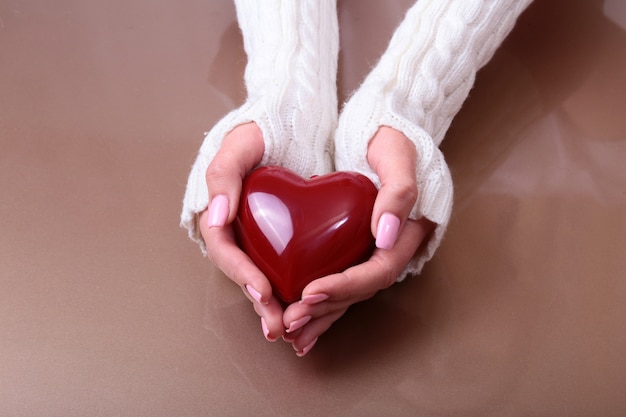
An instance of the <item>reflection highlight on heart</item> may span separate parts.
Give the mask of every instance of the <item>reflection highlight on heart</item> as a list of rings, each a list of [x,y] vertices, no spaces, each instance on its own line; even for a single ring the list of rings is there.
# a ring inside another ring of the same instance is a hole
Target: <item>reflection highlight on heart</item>
[[[283,253],[285,249],[293,237],[293,225],[289,209],[284,202],[274,195],[263,192],[253,192],[247,198],[248,206],[252,215],[258,226],[273,248],[279,256]]]

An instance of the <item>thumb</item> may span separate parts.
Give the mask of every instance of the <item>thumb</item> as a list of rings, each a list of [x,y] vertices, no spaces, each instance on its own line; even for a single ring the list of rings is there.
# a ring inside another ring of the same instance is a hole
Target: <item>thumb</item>
[[[380,181],[381,186],[376,199],[372,215],[371,229],[376,239],[376,247],[383,249],[389,249],[393,248],[401,229],[406,221],[417,199],[418,191],[415,175],[416,169],[417,152],[414,145],[404,134],[397,130],[386,126],[381,126],[369,142],[367,154],[368,163],[377,175]]]
[[[236,215],[239,202],[243,178],[250,171],[260,162],[264,151],[264,143],[261,131],[255,123],[251,122],[237,126],[226,135],[219,150],[206,170],[206,177],[209,199],[207,222],[209,227],[223,226],[232,222]]]

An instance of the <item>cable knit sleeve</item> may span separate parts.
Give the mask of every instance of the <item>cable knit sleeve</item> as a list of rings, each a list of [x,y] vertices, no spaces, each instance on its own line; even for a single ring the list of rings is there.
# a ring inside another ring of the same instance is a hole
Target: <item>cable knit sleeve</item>
[[[453,188],[450,174],[439,146],[453,118],[457,113],[473,85],[476,73],[491,57],[514,25],[515,21],[532,0],[419,0],[408,12],[393,36],[386,51],[359,88],[344,107],[335,138],[335,161],[337,170],[355,170],[363,173],[379,185],[378,178],[368,165],[366,157],[368,143],[379,127],[385,125],[401,131],[415,144],[418,154],[416,173],[419,196],[410,216],[414,219],[425,217],[437,224],[435,231],[429,242],[415,256],[398,280],[403,279],[407,274],[420,272],[425,262],[430,259],[439,245],[449,221],[453,199]]]
[[[244,46],[248,59],[245,72],[247,99],[244,104],[221,119],[206,136],[190,174],[183,202],[181,225],[189,231],[189,236],[204,248],[197,224],[198,214],[206,209],[209,199],[205,177],[207,167],[218,151],[224,138],[234,127],[247,122],[256,122],[264,136],[265,150],[261,165],[281,165],[305,177],[324,174],[332,170],[331,140],[337,121],[336,77],[337,68],[338,36],[336,0],[236,0],[237,18],[243,36]]]

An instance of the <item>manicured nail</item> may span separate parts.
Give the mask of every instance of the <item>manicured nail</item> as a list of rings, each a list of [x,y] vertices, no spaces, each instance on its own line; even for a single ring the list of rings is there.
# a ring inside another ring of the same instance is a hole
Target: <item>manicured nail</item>
[[[301,302],[302,304],[313,305],[319,303],[328,299],[330,297],[326,294],[312,294],[314,295],[309,295],[302,298]]]
[[[270,331],[264,318],[262,316],[261,319],[261,323],[263,332],[266,339],[271,342],[275,342],[277,339],[269,336]]]
[[[293,343],[295,340],[295,338],[291,338],[291,337],[287,335],[283,335],[282,338],[285,342],[289,343]]]
[[[376,247],[383,249],[392,249],[398,236],[400,225],[400,219],[396,216],[390,213],[383,213],[380,218],[378,225],[376,239]]]
[[[224,226],[227,220],[229,212],[229,201],[227,197],[223,195],[218,195],[213,198],[209,207],[208,214],[208,223],[209,227],[219,227]]]
[[[318,340],[317,336],[316,338],[301,350],[302,351],[296,352],[296,354],[298,357],[302,357],[306,355],[314,346]]]
[[[246,285],[246,289],[253,299],[255,299],[257,302],[262,303],[262,295],[255,289],[251,286],[250,285]]]
[[[291,333],[301,328],[306,324],[312,319],[312,316],[308,315],[299,319],[292,322],[291,322],[289,327],[286,331],[287,333]]]

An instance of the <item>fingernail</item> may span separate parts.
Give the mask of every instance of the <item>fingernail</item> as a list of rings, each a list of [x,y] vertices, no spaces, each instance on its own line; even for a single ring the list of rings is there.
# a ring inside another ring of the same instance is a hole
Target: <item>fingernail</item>
[[[396,216],[390,213],[383,213],[380,218],[377,229],[376,242],[376,247],[383,249],[392,249],[398,236],[400,225],[400,219]]]
[[[262,303],[262,295],[255,289],[251,286],[249,285],[245,285],[246,289],[253,299],[255,299],[257,302]]]
[[[263,332],[266,339],[271,342],[275,342],[277,338],[273,338],[269,336],[270,331],[264,318],[262,316],[261,319],[261,323]]]
[[[208,223],[209,227],[219,227],[224,226],[227,220],[229,212],[229,201],[227,197],[223,195],[218,195],[213,198],[209,207],[208,216]]]
[[[326,294],[312,294],[314,295],[309,295],[302,298],[301,303],[304,304],[313,305],[319,303],[328,299],[330,297]]]
[[[302,357],[306,355],[314,346],[318,340],[317,336],[313,341],[312,341],[300,351],[299,352],[295,352],[298,357]]]
[[[308,315],[299,319],[292,322],[291,322],[289,327],[286,331],[287,333],[291,333],[301,328],[306,324],[312,319],[312,316]]]
[[[295,340],[295,338],[292,338],[286,335],[283,335],[282,338],[285,342],[289,343],[293,343]]]

